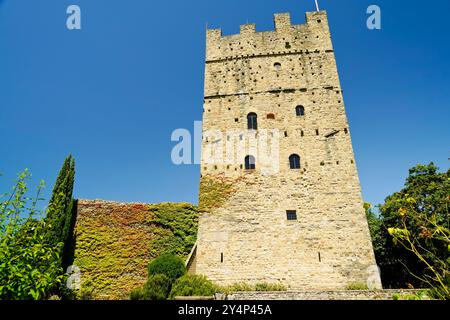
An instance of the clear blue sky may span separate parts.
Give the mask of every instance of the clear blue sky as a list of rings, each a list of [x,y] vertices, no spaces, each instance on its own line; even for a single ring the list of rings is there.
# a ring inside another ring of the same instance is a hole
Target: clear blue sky
[[[175,128],[193,128],[193,122],[201,119],[204,69],[205,25],[222,28],[225,34],[239,33],[239,24],[255,22],[259,31],[273,29],[272,13],[291,12],[294,23],[304,23],[304,12],[314,10],[314,0],[177,0],[157,1],[141,0],[125,1],[103,0],[0,0],[0,173],[0,193],[9,188],[15,175],[26,167],[32,171],[35,183],[42,178],[48,183],[47,198],[63,159],[71,152],[77,160],[75,196],[80,198],[146,202],[179,201],[197,202],[200,166],[174,166],[169,155],[174,144],[169,138]],[[448,168],[450,128],[450,29],[447,17],[450,11],[450,1],[334,0],[320,0],[321,6],[328,12],[357,162],[365,200],[378,204],[389,194],[401,188],[409,168],[418,163],[433,161],[443,170]],[[82,31],[66,30],[66,7],[71,4],[80,5],[82,12]],[[371,31],[366,28],[366,8],[371,4],[378,4],[382,10],[382,31]]]

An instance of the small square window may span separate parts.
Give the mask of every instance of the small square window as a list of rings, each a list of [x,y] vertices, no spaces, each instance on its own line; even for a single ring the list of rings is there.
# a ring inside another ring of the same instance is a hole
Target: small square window
[[[287,210],[286,212],[287,216],[287,220],[289,221],[293,221],[297,220],[297,215],[296,210]]]

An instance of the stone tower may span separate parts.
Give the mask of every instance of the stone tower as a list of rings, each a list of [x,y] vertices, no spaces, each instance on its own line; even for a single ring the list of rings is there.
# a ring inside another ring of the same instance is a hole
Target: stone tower
[[[343,289],[349,284],[369,282],[373,288],[381,288],[366,218],[339,78],[328,24],[326,12],[311,12],[306,14],[306,24],[292,25],[289,14],[275,14],[275,31],[257,32],[254,24],[241,25],[239,35],[223,36],[220,29],[207,31],[202,147],[201,178],[199,203],[200,211],[198,240],[188,263],[190,272],[205,275],[218,284],[227,285],[239,282],[254,283],[282,283],[292,289],[316,290]]]

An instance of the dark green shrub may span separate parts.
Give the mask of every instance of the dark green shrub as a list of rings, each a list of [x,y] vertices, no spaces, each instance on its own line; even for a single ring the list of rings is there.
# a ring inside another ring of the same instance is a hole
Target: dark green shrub
[[[170,292],[172,284],[172,280],[165,275],[161,274],[154,275],[150,275],[146,284],[142,287],[133,290],[130,294],[130,300],[166,300]]]
[[[149,277],[152,275],[162,274],[167,276],[172,282],[186,273],[186,268],[183,260],[175,255],[169,254],[164,254],[152,261],[148,266],[148,273]]]
[[[169,297],[172,299],[178,296],[213,296],[216,292],[216,288],[212,282],[208,280],[205,276],[197,275],[186,275],[176,280],[172,287]]]
[[[144,288],[145,287],[140,287],[131,291],[130,295],[130,299],[133,300],[144,300],[145,295]]]

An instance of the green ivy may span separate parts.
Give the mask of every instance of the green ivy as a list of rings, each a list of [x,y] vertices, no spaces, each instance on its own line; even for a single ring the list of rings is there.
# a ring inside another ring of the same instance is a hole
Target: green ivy
[[[186,203],[162,203],[145,206],[137,206],[130,204],[126,207],[127,215],[122,212],[123,208],[118,208],[105,214],[96,211],[95,207],[92,208],[94,214],[84,215],[78,215],[75,231],[75,264],[81,269],[81,289],[77,294],[77,299],[127,299],[133,289],[143,286],[147,279],[147,267],[150,261],[165,253],[173,253],[185,260],[196,240],[198,214],[196,206]]]
[[[223,177],[218,177],[204,176],[201,178],[200,185],[199,208],[199,212],[209,212],[213,209],[222,207],[225,203],[235,192],[233,185],[233,180]]]
[[[152,255],[155,257],[165,253],[177,255],[183,259],[186,259],[190,252],[196,241],[198,224],[198,214],[197,207],[188,203],[162,203],[160,204],[150,205],[150,210],[153,214],[148,222],[156,227],[157,236],[150,243]]]

